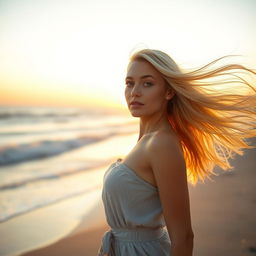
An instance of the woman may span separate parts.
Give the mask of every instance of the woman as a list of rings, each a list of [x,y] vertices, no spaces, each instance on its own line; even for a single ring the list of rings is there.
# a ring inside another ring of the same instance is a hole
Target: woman
[[[101,247],[98,255],[117,256],[171,256],[191,256],[193,252],[193,232],[191,222],[187,180],[195,185],[198,179],[203,180],[212,173],[214,165],[218,165],[224,169],[230,168],[228,160],[232,152],[241,153],[241,148],[250,148],[245,139],[256,135],[255,125],[256,117],[255,103],[256,103],[255,89],[243,78],[237,75],[235,71],[256,74],[251,70],[241,65],[233,64],[226,65],[213,69],[208,69],[214,64],[222,59],[221,58],[203,67],[192,72],[182,72],[175,62],[166,54],[158,50],[144,49],[133,54],[128,65],[126,81],[125,95],[129,110],[133,117],[140,117],[140,129],[137,143],[129,154],[123,159],[119,159],[109,167],[104,176],[104,183],[102,195],[107,221],[111,229],[104,234]],[[225,79],[221,84],[228,84],[241,83],[252,90],[244,95],[235,94],[232,87],[232,94],[217,90],[213,90],[211,86],[221,83],[208,80],[230,74],[230,77]]]

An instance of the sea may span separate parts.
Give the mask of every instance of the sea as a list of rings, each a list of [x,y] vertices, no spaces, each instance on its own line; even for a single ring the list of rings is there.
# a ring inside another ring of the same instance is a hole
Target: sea
[[[135,133],[138,128],[138,121],[125,112],[106,109],[87,108],[27,107],[2,106],[0,109],[0,222],[4,222],[9,219],[36,209],[42,207],[83,194],[89,193],[100,186],[99,182],[89,178],[89,174],[96,168],[110,163],[113,159],[114,154],[109,154],[114,150],[112,145],[104,149],[100,146],[104,141],[109,140],[114,137],[123,136]]]

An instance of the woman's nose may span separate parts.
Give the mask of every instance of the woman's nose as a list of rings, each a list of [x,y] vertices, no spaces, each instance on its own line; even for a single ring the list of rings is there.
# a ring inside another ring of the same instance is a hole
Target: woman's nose
[[[138,83],[136,86],[136,83],[133,87],[131,92],[131,96],[140,96],[141,94],[141,88],[140,90]]]

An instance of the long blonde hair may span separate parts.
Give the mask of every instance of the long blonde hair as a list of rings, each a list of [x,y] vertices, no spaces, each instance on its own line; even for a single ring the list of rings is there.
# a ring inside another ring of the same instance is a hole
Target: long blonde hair
[[[144,49],[134,53],[130,58],[130,61],[139,60],[144,60],[152,64],[156,70],[160,72],[170,88],[175,91],[175,95],[168,103],[168,120],[180,139],[186,163],[188,179],[192,184],[196,184],[199,179],[204,181],[206,177],[210,178],[210,174],[215,174],[213,170],[215,164],[225,170],[232,168],[228,160],[236,153],[242,155],[242,148],[252,148],[245,139],[256,136],[256,91],[255,86],[251,85],[246,79],[236,74],[241,73],[256,75],[256,72],[242,65],[236,64],[226,64],[210,69],[212,66],[228,56],[221,57],[198,69],[188,72],[182,71],[170,56],[160,50]],[[242,94],[233,92],[234,88],[232,88],[227,91],[213,89],[217,85],[233,85],[236,83],[251,90]],[[220,78],[227,77],[221,81],[208,81],[212,78]]]

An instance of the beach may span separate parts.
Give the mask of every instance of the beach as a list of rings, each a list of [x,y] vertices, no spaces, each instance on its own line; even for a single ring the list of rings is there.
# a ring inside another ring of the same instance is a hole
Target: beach
[[[191,210],[193,225],[195,236],[195,244],[194,255],[197,256],[251,256],[256,254],[256,222],[255,218],[256,202],[255,186],[256,176],[256,149],[245,150],[244,156],[237,156],[232,162],[234,169],[229,172],[219,171],[220,175],[213,178],[214,182],[208,181],[193,188],[190,187],[191,203]],[[252,144],[256,145],[256,140],[254,139]]]
[[[219,176],[214,177],[214,182],[208,180],[205,184],[199,184],[195,187],[189,186],[191,207],[191,212],[195,236],[194,245],[194,255],[197,256],[250,256],[255,255],[256,247],[256,228],[255,212],[256,198],[255,194],[256,162],[256,152],[254,148],[253,150],[246,150],[244,156],[237,156],[233,162],[235,168],[230,172],[223,172],[219,171]],[[99,227],[83,231],[78,234],[65,238],[49,246],[21,255],[24,256],[53,256],[58,255],[95,256],[103,234],[109,227],[104,223]]]
[[[170,226],[182,223],[191,229],[182,216],[188,216],[188,199],[184,200],[184,181],[177,181],[177,177],[185,176],[185,164],[191,170],[200,167],[197,174],[207,173],[207,163],[214,161],[220,164],[233,154],[230,170],[221,170],[218,166],[214,167],[216,174],[194,185],[188,183],[191,220],[194,236],[193,256],[256,256],[256,131],[256,0],[205,1],[201,0],[118,1],[88,0],[68,1],[60,0],[34,1],[0,0],[0,256],[97,256],[104,236],[104,246],[110,241],[115,245],[119,232],[123,235],[122,229],[106,233],[113,227],[129,226],[134,222],[136,227],[151,226],[160,221],[165,224],[157,192],[158,188],[166,188],[162,198],[173,216]],[[173,151],[167,156],[174,160],[168,164],[155,154],[155,144],[160,144],[159,156],[168,155],[161,143],[163,138],[175,148],[178,143],[187,159],[177,168],[179,153]],[[173,241],[179,240],[171,233],[181,234],[184,243],[188,236],[182,228],[164,227]],[[156,256],[150,240],[148,250],[142,255],[121,255],[126,256]],[[154,184],[150,184],[157,176],[166,181],[167,185]],[[103,199],[114,215],[106,217]],[[247,139],[254,148],[248,149],[238,148],[248,145],[241,140]],[[143,179],[138,173],[145,174],[149,181]],[[144,204],[148,200],[153,212]],[[145,235],[129,233],[127,237]],[[166,170],[155,167],[159,162]],[[128,217],[122,222],[119,214]],[[232,151],[243,152],[243,156]],[[171,200],[164,200],[167,194]],[[145,192],[145,199],[141,196]]]
[[[105,217],[101,194],[104,174],[109,166],[118,158],[122,158],[131,150],[137,139],[136,126],[132,125],[128,130],[128,126],[122,132],[107,134],[108,127],[104,130],[106,135],[103,139],[99,139],[71,150],[53,156],[26,161],[15,165],[6,165],[1,167],[2,183],[1,197],[2,221],[0,225],[0,256],[59,256],[71,255],[80,256],[95,256],[100,246],[103,234],[109,229]],[[195,236],[194,241],[194,256],[251,256],[256,254],[256,222],[255,218],[256,202],[255,184],[256,176],[256,149],[245,150],[244,156],[237,156],[231,162],[234,167],[232,171],[223,171],[216,169],[217,176],[211,176],[214,181],[206,180],[204,184],[200,182],[195,186],[189,185],[192,225]],[[38,152],[44,150],[44,146],[41,142],[38,147]],[[256,146],[256,140],[252,139],[252,144]],[[64,136],[63,143],[68,141]],[[113,129],[113,121],[109,129]],[[79,138],[76,143],[81,143]]]
[[[0,256],[12,256],[20,254],[50,245],[66,237],[72,237],[82,232],[106,225],[101,198],[103,176],[107,168],[120,157],[124,156],[130,151],[136,140],[137,121],[124,114],[108,112],[104,109],[96,109],[30,108],[5,107],[0,109],[0,238]]]

